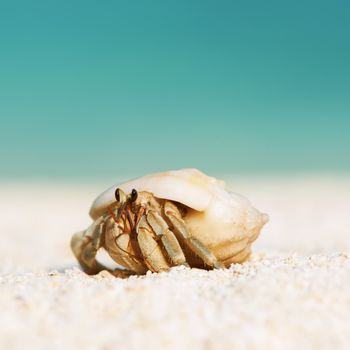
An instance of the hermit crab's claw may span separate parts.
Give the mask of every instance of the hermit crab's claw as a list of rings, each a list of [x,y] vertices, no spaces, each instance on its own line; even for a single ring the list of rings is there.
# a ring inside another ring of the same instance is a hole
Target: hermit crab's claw
[[[87,230],[74,234],[71,240],[71,248],[78,261],[79,261],[84,271],[89,274],[95,274],[105,269],[96,259],[97,250],[98,251],[102,245],[102,231],[103,217],[100,217],[99,219],[93,222]]]

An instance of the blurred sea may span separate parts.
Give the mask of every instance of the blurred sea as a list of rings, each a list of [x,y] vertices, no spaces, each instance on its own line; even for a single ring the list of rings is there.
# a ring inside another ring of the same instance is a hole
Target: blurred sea
[[[0,1],[0,169],[0,177],[7,179],[84,179],[138,176],[149,172],[186,167],[197,167],[216,176],[238,174],[348,173],[350,169],[350,7],[346,1],[295,1],[286,3],[278,1],[183,1],[170,3],[162,1],[141,2],[49,1],[38,0],[33,2],[21,1],[10,2]]]

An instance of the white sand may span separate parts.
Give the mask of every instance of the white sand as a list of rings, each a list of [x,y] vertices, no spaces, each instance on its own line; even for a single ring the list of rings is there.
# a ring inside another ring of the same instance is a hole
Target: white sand
[[[233,265],[230,269],[211,272],[177,268],[168,273],[154,274],[122,280],[103,274],[89,278],[79,270],[69,248],[69,241],[72,233],[87,226],[90,221],[87,215],[90,203],[96,194],[110,184],[26,184],[4,183],[0,184],[1,231],[0,260],[0,349],[225,349],[350,349],[350,177],[309,177],[305,178],[263,179],[236,179],[230,187],[248,196],[255,206],[269,214],[271,220],[254,246],[254,254],[252,260],[242,265]]]

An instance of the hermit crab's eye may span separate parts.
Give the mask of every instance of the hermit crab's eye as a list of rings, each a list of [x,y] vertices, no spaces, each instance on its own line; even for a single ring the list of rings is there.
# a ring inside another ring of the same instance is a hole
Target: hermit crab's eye
[[[131,202],[135,202],[138,196],[138,193],[134,188],[131,193],[131,197],[130,198]]]
[[[118,203],[120,200],[120,190],[118,187],[115,191],[115,198]]]
[[[119,188],[117,188],[115,192],[115,198],[118,203],[122,204],[126,202],[126,196],[124,192]]]

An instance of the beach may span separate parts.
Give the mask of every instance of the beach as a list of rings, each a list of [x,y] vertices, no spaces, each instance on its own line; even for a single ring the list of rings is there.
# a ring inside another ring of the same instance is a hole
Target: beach
[[[87,213],[94,198],[112,183],[105,181],[84,182],[72,181],[4,181],[0,183],[1,234],[0,257],[0,345],[1,349],[189,349],[348,349],[350,342],[350,233],[349,224],[350,202],[350,176],[309,174],[292,176],[226,177],[229,188],[246,196],[253,205],[270,216],[270,220],[253,246],[253,253],[248,262],[232,265],[229,269],[209,271],[177,267],[168,272],[124,279],[117,279],[103,272],[95,276],[88,276],[81,271],[69,247],[71,235],[87,227],[91,221]]]

